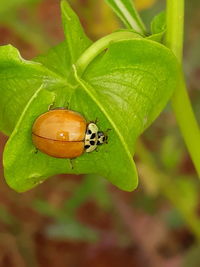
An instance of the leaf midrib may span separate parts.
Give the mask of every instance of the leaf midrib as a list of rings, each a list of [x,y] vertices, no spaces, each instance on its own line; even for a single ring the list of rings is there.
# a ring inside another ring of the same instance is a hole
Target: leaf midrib
[[[75,65],[73,65],[74,74],[75,78],[77,81],[82,87],[87,94],[97,105],[108,120],[114,129],[119,139],[122,144],[123,147],[126,152],[127,155],[129,159],[132,163],[132,166],[135,170],[135,167],[133,163],[133,158],[127,145],[125,141],[123,136],[118,128],[112,119],[104,108],[98,100],[91,92],[91,91],[87,89],[87,88],[80,77],[78,76],[77,71]]]

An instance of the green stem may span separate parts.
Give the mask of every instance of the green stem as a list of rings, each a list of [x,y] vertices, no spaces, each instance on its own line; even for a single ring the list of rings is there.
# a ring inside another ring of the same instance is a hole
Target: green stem
[[[134,32],[128,31],[119,31],[106,36],[100,39],[91,45],[81,56],[78,60],[75,65],[75,67],[80,77],[82,75],[87,67],[92,61],[95,57],[96,57],[107,48],[108,48],[109,44],[115,42],[122,40],[139,38],[143,38],[140,35]]]
[[[200,134],[199,127],[194,114],[189,97],[187,91],[183,75],[180,76],[180,81],[172,99],[172,106],[178,123],[183,137],[197,172],[200,178]],[[167,0],[167,26],[166,45],[174,52],[181,65],[182,61],[183,40],[184,18],[184,0]]]
[[[166,40],[166,44],[174,53],[180,62],[181,63],[182,62],[183,42],[184,19],[184,0],[167,0],[167,29]]]

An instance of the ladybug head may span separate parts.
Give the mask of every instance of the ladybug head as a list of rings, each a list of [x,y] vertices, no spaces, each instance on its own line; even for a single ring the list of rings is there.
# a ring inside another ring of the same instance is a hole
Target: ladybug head
[[[108,136],[103,133],[105,132],[100,131],[99,130],[97,134],[98,142],[97,140],[97,145],[101,145],[107,142],[108,137],[106,137]]]

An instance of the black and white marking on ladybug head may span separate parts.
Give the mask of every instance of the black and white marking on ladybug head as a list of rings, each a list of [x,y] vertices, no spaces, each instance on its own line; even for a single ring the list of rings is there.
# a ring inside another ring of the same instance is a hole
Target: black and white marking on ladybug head
[[[97,141],[97,145],[101,145],[105,143],[107,139],[107,138],[103,132],[99,131],[97,135],[98,140]]]
[[[99,145],[101,145],[105,143],[107,139],[104,133],[100,131],[98,131],[98,128],[96,124],[94,123],[89,123],[86,131],[85,140],[85,150],[86,152],[90,152],[94,151],[97,147]]]

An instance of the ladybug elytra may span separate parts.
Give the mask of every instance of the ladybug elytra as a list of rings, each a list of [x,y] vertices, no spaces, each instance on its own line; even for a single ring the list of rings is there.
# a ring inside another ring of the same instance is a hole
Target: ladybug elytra
[[[32,128],[32,139],[34,144],[36,148],[47,155],[59,158],[68,158],[70,159],[75,158],[81,155],[85,152],[91,152],[95,150],[97,146],[101,145],[105,143],[107,138],[103,132],[99,131],[97,125],[92,122],[88,124],[82,115],[76,112],[66,109],[57,109],[51,110],[39,116],[35,121]]]

